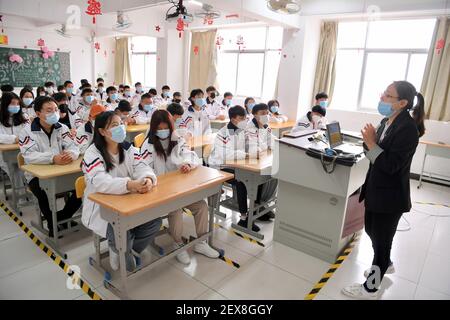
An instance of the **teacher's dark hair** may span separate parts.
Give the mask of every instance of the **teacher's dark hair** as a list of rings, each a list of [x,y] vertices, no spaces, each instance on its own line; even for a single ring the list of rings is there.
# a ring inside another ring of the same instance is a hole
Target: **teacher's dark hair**
[[[406,100],[408,103],[406,107],[407,110],[412,110],[412,116],[416,123],[419,133],[419,137],[423,136],[425,132],[424,118],[425,118],[424,104],[425,104],[423,95],[417,92],[415,87],[410,83],[406,81],[395,81],[394,84],[400,100]],[[414,100],[417,96],[417,102],[414,107]]]

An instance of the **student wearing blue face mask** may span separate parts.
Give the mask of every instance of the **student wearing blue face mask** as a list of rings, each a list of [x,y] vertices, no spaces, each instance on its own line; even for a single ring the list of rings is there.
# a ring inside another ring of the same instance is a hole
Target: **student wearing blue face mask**
[[[117,108],[119,101],[119,94],[117,90],[114,86],[109,86],[106,90],[107,97],[105,106],[108,112],[109,111],[113,111]]]
[[[119,98],[121,100],[126,100],[131,103],[132,100],[131,89],[129,85],[124,85],[123,89],[123,93],[121,97],[120,95]]]
[[[365,271],[364,276],[368,279],[362,284],[358,283],[345,287],[342,291],[345,295],[358,299],[377,299],[379,294],[378,290],[384,275],[394,273],[395,269],[390,257],[391,247],[402,213],[409,212],[411,208],[410,187],[410,166],[420,138],[425,133],[424,120],[424,99],[411,83],[404,81],[396,81],[388,87],[380,99],[378,106],[378,112],[385,117],[376,129],[371,124],[367,124],[362,131],[365,152],[370,164],[366,179],[361,189],[360,201],[364,200],[365,212],[365,230],[372,242],[374,256],[371,268]]]
[[[224,95],[224,99],[222,101],[222,107],[224,108],[225,112],[228,112],[228,110],[232,105],[233,94],[230,92],[225,92]]]
[[[84,122],[88,121],[90,108],[94,105],[96,105],[97,101],[93,90],[89,88],[87,88],[82,91],[81,95],[81,99],[77,108],[75,112]]]
[[[50,164],[65,165],[70,163],[77,159],[79,155],[79,150],[74,141],[71,137],[69,129],[63,124],[59,123],[59,112],[56,101],[50,97],[38,97],[34,103],[34,107],[37,117],[20,132],[19,139],[19,143],[20,151],[24,158],[25,164]],[[50,237],[53,236],[53,226],[52,216],[46,192],[40,187],[38,178],[34,177],[28,173],[25,173],[25,177],[32,192],[38,200],[40,210],[46,219]],[[63,210],[57,212],[58,221],[71,218],[81,205],[81,201],[76,196],[73,191]],[[63,229],[68,226],[64,224],[56,227]]]
[[[20,99],[21,99],[23,103],[22,111],[31,121],[36,115],[33,106],[34,99],[34,95],[31,88],[25,87],[20,91]]]
[[[157,183],[157,179],[152,169],[142,161],[138,150],[125,140],[126,132],[125,126],[119,116],[111,111],[100,113],[95,119],[94,137],[93,143],[86,151],[82,163],[82,170],[85,176],[86,188],[83,201],[82,222],[85,226],[100,236],[108,239],[110,265],[113,270],[118,270],[120,262],[113,229],[111,225],[100,216],[100,207],[88,198],[90,194],[98,192],[107,194],[122,195],[130,193],[138,193],[142,194],[150,192]],[[161,219],[158,218],[127,231],[127,243],[125,256],[126,268],[130,272],[139,266],[140,256],[157,234],[161,225]]]
[[[328,99],[329,99],[328,95],[324,92],[319,92],[321,93],[317,93],[315,97],[315,105],[319,105],[323,108],[326,109],[328,106]]]
[[[130,104],[131,102],[132,107],[137,107],[139,104],[141,100],[141,98],[144,92],[143,93],[143,88],[141,82],[136,82],[135,85],[135,92],[131,99]]]
[[[24,129],[28,122],[28,119],[22,111],[23,105],[20,98],[13,92],[8,92],[3,94],[0,104],[0,144],[15,144],[19,142],[19,135]],[[11,179],[11,173],[3,159],[2,153],[0,153],[0,167]],[[16,172],[12,173],[16,175],[16,182],[20,181],[20,171],[17,167]]]
[[[156,110],[152,117],[150,128],[147,138],[141,148],[141,159],[154,170],[157,176],[174,171],[179,171],[186,174],[201,165],[201,161],[185,142],[183,138],[174,134],[173,122],[169,113],[165,110]],[[193,213],[197,235],[199,238],[208,232],[208,206],[205,200],[201,200],[185,207]],[[183,245],[182,237],[183,231],[183,213],[181,208],[168,215],[169,225],[169,233],[175,241],[174,246],[176,249]],[[194,246],[194,252],[202,254],[210,258],[219,258],[219,253],[208,245],[205,240]],[[189,255],[185,250],[177,255],[177,260],[183,264],[190,264],[190,259]]]
[[[170,87],[168,85],[164,85],[162,88],[161,95],[162,105],[167,105],[171,103],[172,101],[172,95]]]
[[[278,100],[270,100],[268,103],[268,105],[270,113],[270,122],[280,123],[289,121],[288,120],[288,117],[284,115],[281,114],[280,109],[280,104]]]
[[[145,124],[149,124],[153,113],[157,110],[154,104],[153,103],[151,96],[147,93],[146,93],[142,95],[141,100],[139,104],[136,109],[132,112],[132,118],[135,119],[135,123],[140,125]]]
[[[252,109],[256,104],[256,103],[255,99],[251,97],[247,97],[244,102],[244,106],[246,111],[246,115],[247,121],[249,121],[253,119]]]
[[[193,137],[197,137],[205,135],[211,134],[211,128],[209,118],[207,113],[205,109],[206,103],[206,99],[204,99],[204,92],[200,89],[195,89],[191,91],[189,100],[191,104],[187,109],[183,116],[183,120],[182,120],[188,131]]]
[[[171,115],[174,122],[174,129],[178,136],[183,137],[188,140],[189,136],[187,131],[186,126],[183,122],[183,120],[184,108],[178,103],[170,103],[172,104],[168,105],[167,110]],[[145,135],[148,135],[148,131],[147,134]]]

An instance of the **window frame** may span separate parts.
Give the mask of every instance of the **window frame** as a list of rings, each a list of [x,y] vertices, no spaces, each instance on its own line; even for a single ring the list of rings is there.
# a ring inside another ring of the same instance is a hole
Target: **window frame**
[[[158,63],[157,56],[157,47],[155,51],[136,51],[132,50],[132,40],[131,38],[130,45],[130,49],[131,59],[133,59],[133,56],[143,55],[144,57],[144,79],[138,79],[138,81],[133,81],[136,82],[140,82],[142,83],[144,87],[154,87],[152,86],[147,86],[146,84],[147,72],[145,67],[147,62],[148,57],[153,56],[155,57],[156,64]],[[158,72],[157,74],[157,70],[155,70],[155,87],[156,87]],[[133,74],[132,77],[133,79]]]

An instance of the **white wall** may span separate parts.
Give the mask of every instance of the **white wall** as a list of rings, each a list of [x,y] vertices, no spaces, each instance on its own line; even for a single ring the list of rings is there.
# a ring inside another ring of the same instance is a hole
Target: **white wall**
[[[115,54],[111,53],[115,50],[115,37],[104,37],[102,38],[97,38],[96,40],[100,45],[100,49],[98,53],[94,50],[95,63],[94,66],[94,77],[96,78],[101,77],[105,80],[105,84],[108,86],[114,84],[114,70]],[[106,58],[104,53],[106,50]]]

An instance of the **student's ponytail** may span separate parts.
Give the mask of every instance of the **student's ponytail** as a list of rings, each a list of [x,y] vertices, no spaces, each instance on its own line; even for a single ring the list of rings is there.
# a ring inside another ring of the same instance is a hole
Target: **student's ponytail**
[[[417,93],[417,103],[413,110],[412,116],[416,122],[419,133],[419,137],[423,136],[425,132],[425,127],[424,123],[425,113],[424,107],[425,103],[423,95],[421,93]]]

